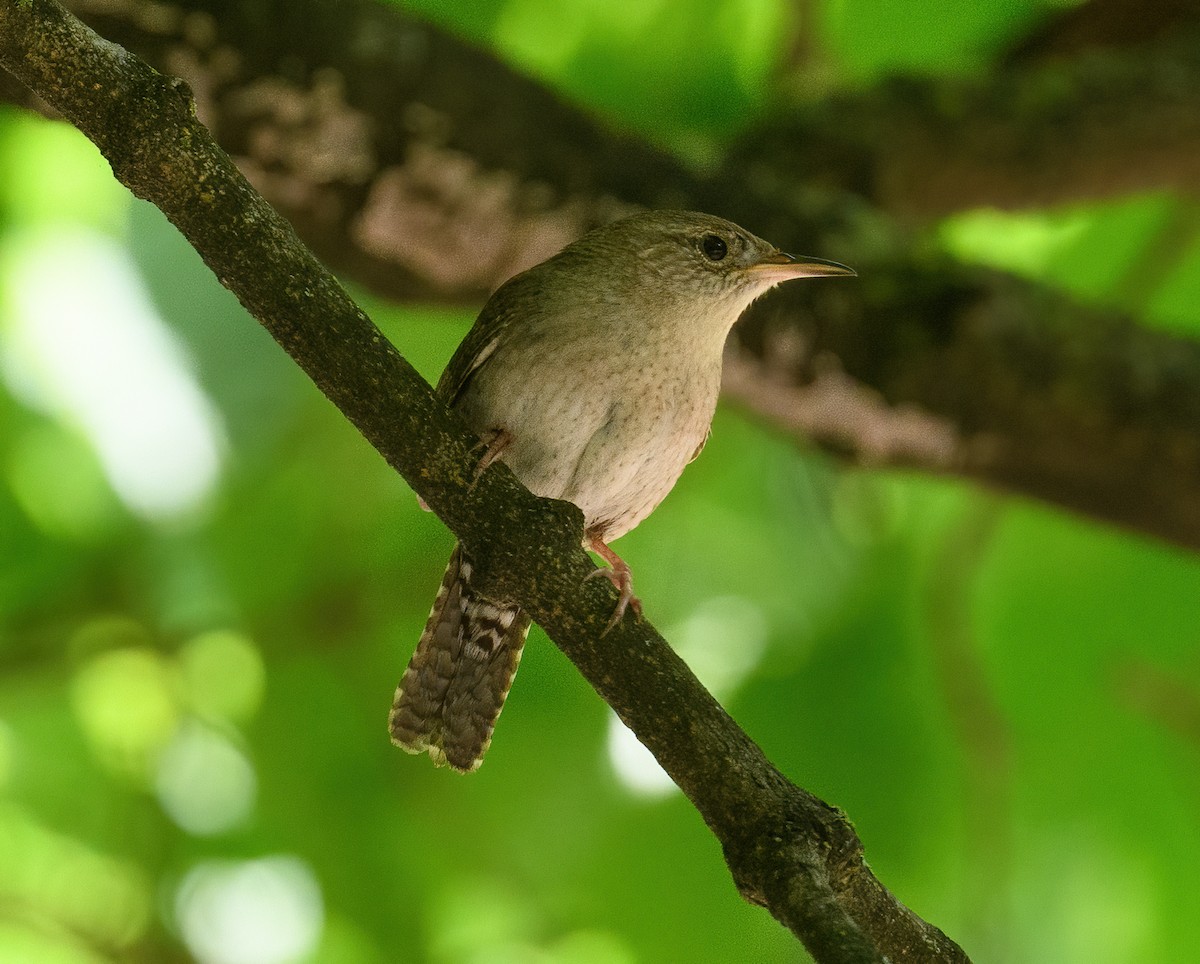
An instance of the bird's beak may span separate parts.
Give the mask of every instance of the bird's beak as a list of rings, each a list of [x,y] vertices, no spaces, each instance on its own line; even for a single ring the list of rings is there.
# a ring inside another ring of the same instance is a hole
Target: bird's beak
[[[812,257],[796,257],[778,250],[748,267],[757,278],[767,279],[774,283],[780,283],[788,280],[800,278],[843,276],[857,276],[852,268],[836,262]]]

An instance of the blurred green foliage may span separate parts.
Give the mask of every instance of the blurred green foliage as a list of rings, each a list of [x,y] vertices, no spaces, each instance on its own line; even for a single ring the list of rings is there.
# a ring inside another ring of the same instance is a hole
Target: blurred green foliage
[[[714,843],[688,804],[655,780],[590,689],[536,629],[486,766],[465,780],[393,751],[383,726],[393,689],[424,620],[452,539],[398,479],[248,318],[156,211],[128,199],[91,148],[66,127],[6,111],[0,130],[0,960],[51,962],[146,960],[612,964],[667,961],[802,962],[801,948],[763,912],[739,901]],[[783,770],[852,815],[876,872],[900,897],[986,960],[1111,962],[1188,960],[1200,940],[1192,867],[1200,858],[1197,705],[1200,560],[1178,550],[944,480],[846,471],[725,410],[707,449],[654,518],[621,542],[648,611]],[[660,3],[506,0],[456,5],[423,0],[412,5],[487,44],[585,104],[677,147],[717,142],[772,105],[798,36],[820,47],[831,83],[861,84],[889,70],[971,70],[1047,10],[1047,3],[829,0],[803,25],[784,2]],[[1196,333],[1200,259],[1188,207],[1160,195],[1056,213],[966,213],[938,229],[947,248],[1137,312],[1151,323]],[[469,324],[469,315],[364,302],[390,338],[432,380]]]

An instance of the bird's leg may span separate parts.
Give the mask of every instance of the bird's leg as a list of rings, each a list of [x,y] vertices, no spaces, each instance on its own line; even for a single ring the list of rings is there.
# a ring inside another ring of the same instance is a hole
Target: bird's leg
[[[631,608],[640,619],[642,612],[642,605],[632,588],[632,576],[630,568],[603,540],[602,533],[590,529],[585,532],[585,547],[601,556],[612,568],[598,568],[585,577],[585,581],[597,577],[602,577],[610,580],[619,593],[618,603],[602,634],[605,635],[620,622],[627,608]]]
[[[494,428],[482,434],[480,442],[474,449],[483,448],[483,453],[475,469],[473,479],[467,491],[473,490],[483,473],[498,460],[514,439],[512,434],[503,428]]]
[[[476,482],[487,468],[497,461],[513,440],[512,434],[503,428],[494,428],[482,434],[480,444],[474,448],[482,447],[484,451],[476,468],[474,478]]]

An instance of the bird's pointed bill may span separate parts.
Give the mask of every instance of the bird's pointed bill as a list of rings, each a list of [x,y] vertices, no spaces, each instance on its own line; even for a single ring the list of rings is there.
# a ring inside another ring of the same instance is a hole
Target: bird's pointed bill
[[[837,262],[811,257],[795,257],[780,250],[751,266],[748,270],[757,276],[778,283],[793,279],[804,278],[842,276],[857,276],[852,268]]]

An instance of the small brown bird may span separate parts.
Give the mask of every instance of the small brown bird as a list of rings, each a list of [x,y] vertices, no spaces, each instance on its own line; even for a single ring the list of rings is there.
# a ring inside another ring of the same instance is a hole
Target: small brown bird
[[[855,274],[844,265],[813,258],[794,258],[728,221],[701,213],[659,211],[637,214],[592,231],[550,259],[512,278],[495,292],[447,366],[436,389],[488,446],[480,468],[500,457],[534,494],[574,502],[585,516],[584,547],[600,555],[612,568],[600,570],[621,592],[611,628],[630,606],[640,613],[628,565],[607,545],[651,514],[706,443],[719,392],[723,346],[733,324],[754,299],[781,282],[797,278]],[[472,590],[473,564],[459,545],[452,555],[421,639],[397,690],[389,722],[393,742],[412,754],[427,751],[435,762],[467,773],[480,765],[519,662],[531,619],[517,605],[483,597]]]

